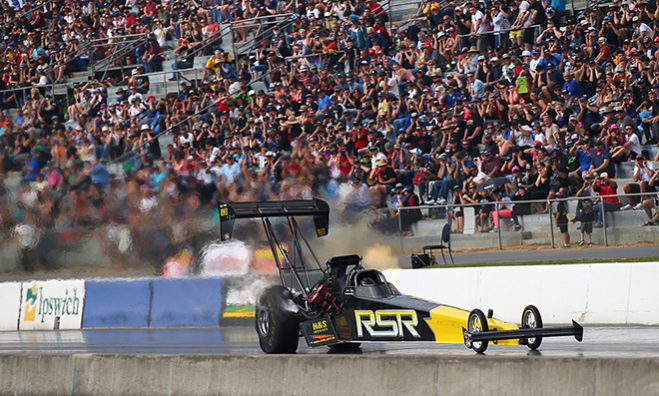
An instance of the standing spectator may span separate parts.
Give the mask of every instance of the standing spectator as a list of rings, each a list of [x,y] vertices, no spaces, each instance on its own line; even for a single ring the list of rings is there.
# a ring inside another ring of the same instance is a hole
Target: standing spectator
[[[178,45],[175,51],[176,56],[177,54],[177,59],[172,66],[173,71],[184,69],[188,69],[193,67],[194,63],[193,64],[194,59],[193,50],[189,44],[188,39],[183,38],[178,41]],[[168,81],[177,81],[177,76],[176,71]]]
[[[568,230],[567,205],[567,201],[561,200],[554,203],[556,204],[555,215],[554,213],[556,224],[563,236],[563,240],[564,242],[561,248],[570,248],[570,236]],[[562,186],[556,193],[556,199],[564,199],[567,195],[567,190]]]
[[[587,236],[588,242],[588,246],[592,246],[592,234],[593,222],[595,218],[594,204],[592,200],[587,198],[578,200],[577,210],[578,216],[572,221],[580,221],[580,238],[579,245],[581,246],[585,244],[585,236]],[[576,194],[577,197],[586,197],[593,196],[593,190],[592,186],[594,179],[594,175],[590,174],[585,177],[584,183]]]
[[[400,214],[401,216],[401,220],[403,235],[413,235],[412,226],[418,222],[422,217],[421,210],[417,208],[411,209],[402,209]],[[418,197],[414,192],[412,186],[406,186],[403,188],[402,203],[402,208],[409,207],[415,207],[420,205],[420,201]]]

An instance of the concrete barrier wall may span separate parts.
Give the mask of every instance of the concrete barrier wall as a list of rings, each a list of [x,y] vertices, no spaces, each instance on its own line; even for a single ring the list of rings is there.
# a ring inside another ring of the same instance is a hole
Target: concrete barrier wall
[[[295,355],[269,356],[205,355],[20,355],[0,355],[0,394],[114,395],[278,395],[299,394],[319,396],[328,395],[493,395],[659,395],[659,359],[604,359],[457,356]]]
[[[0,330],[17,330],[18,325],[21,297],[21,282],[6,282],[0,284]]]
[[[466,309],[480,308],[485,312],[490,308],[494,310],[495,317],[516,323],[520,321],[523,308],[530,303],[538,307],[546,324],[570,323],[574,319],[585,324],[641,324],[650,325],[659,324],[659,288],[655,285],[659,275],[659,263],[653,262],[639,263],[622,263],[485,267],[416,269],[412,270],[386,270],[385,275],[401,292],[433,301]]]
[[[225,283],[222,278],[192,278],[172,279],[155,278],[127,280],[123,279],[99,280],[58,280],[15,282],[0,283],[0,330],[36,330],[114,327],[198,327],[219,325],[224,305]]]
[[[85,302],[82,328],[111,327],[148,327],[152,293],[152,279],[138,279],[136,280],[87,280],[86,285],[87,297]]]
[[[153,297],[151,307],[151,314],[150,327],[213,326],[219,325],[223,302],[222,294],[224,283],[222,278],[162,279],[153,279]]]

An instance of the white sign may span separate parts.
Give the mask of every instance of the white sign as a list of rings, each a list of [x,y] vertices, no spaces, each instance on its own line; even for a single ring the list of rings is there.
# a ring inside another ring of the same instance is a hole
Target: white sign
[[[21,283],[17,282],[7,282],[3,283],[0,283],[0,300],[3,304],[0,304],[0,330],[17,330],[20,308]]]
[[[41,329],[81,329],[82,316],[85,293],[85,280],[52,280],[50,281],[31,281],[22,283],[22,294],[19,326],[20,330]]]

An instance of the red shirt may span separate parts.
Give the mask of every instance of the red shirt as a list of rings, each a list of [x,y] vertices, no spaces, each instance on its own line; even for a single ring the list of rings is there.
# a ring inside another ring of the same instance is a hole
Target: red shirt
[[[354,135],[356,139],[355,143],[355,147],[356,149],[360,149],[365,147],[368,145],[367,130],[364,128],[356,128],[353,132],[353,137]]]
[[[616,190],[614,190],[612,185],[609,183],[605,184],[599,183],[596,186],[598,190],[599,195],[602,196],[608,195],[612,195],[616,194]],[[620,207],[619,199],[616,197],[607,197],[601,199],[605,202],[610,202],[615,204]]]

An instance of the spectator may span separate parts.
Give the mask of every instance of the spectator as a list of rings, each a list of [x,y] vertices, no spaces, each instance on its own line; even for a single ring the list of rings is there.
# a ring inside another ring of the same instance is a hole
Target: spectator
[[[570,236],[568,230],[567,205],[567,201],[560,200],[555,202],[556,205],[554,213],[555,219],[556,224],[563,236],[563,240],[564,242],[561,248],[570,248]],[[556,198],[561,199],[565,198],[567,192],[565,188],[561,187],[556,193]]]
[[[592,246],[592,228],[595,217],[594,205],[592,199],[579,199],[577,206],[577,215],[573,221],[580,221],[580,238],[579,245],[582,246],[586,243],[585,236],[587,236],[588,246]],[[591,174],[587,175],[583,184],[576,194],[577,197],[588,197],[594,195],[592,185],[595,177]]]
[[[656,171],[653,163],[646,160],[642,154],[636,157],[633,175],[633,183],[628,183],[623,186],[624,192],[628,194],[635,194],[649,192],[656,192],[656,188],[649,183]],[[643,208],[643,201],[646,199],[642,196],[630,196],[628,199],[629,203],[622,207],[621,210],[628,210],[630,209],[639,210]]]
[[[657,210],[659,207],[659,195],[654,195],[654,196],[646,198],[642,203],[644,209],[649,220],[642,224],[644,226],[659,225],[659,210]],[[656,189],[657,186],[659,186],[659,171],[655,171],[651,179],[649,180],[648,185]],[[652,209],[656,209],[654,213],[652,213]]]
[[[602,222],[604,213],[617,211],[620,209],[620,205],[619,200],[615,195],[618,187],[616,182],[609,179],[607,172],[602,172],[598,177],[597,175],[594,181],[593,190],[599,194],[602,198],[600,198],[601,205],[599,204],[595,205],[596,222],[593,227],[602,227]],[[601,211],[603,207],[604,212]]]

